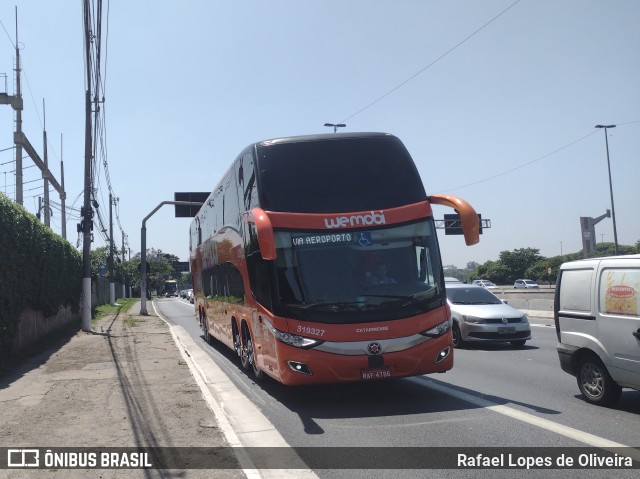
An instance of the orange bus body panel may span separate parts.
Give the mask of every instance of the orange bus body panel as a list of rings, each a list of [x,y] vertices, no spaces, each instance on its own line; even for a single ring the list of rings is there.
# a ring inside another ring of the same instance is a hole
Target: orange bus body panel
[[[464,200],[458,197],[451,195],[435,194],[428,197],[428,198],[431,203],[448,206],[457,211],[460,216],[466,245],[470,246],[479,243],[479,221],[477,213],[471,205]]]

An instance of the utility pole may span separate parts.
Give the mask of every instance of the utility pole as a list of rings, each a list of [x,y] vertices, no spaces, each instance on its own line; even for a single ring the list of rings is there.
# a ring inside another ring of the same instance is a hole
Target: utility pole
[[[81,223],[81,227],[83,234],[83,280],[82,331],[91,332],[91,264],[92,220],[93,214],[91,203],[92,171],[91,173],[92,148],[91,125],[91,84],[92,80],[91,69],[91,35],[89,5],[89,0],[83,0],[84,18],[86,81],[87,88],[85,102],[85,164],[84,193],[84,205],[81,212],[83,219]]]
[[[616,220],[614,204],[614,200],[611,175],[611,171],[609,154],[608,139],[607,130],[610,128],[615,128],[617,125],[596,125],[595,128],[600,128],[604,129],[605,134],[606,150],[608,173],[610,191],[611,205],[611,215],[613,224],[614,242],[614,254],[618,255],[619,252],[617,235]]]
[[[49,177],[47,146],[46,119],[46,108],[44,98],[43,101],[43,125],[44,123],[43,132],[43,158],[45,167],[45,171],[41,172],[44,179],[44,206],[45,210],[44,217],[44,222],[45,226],[50,228],[51,218],[50,204],[49,191]]]
[[[122,246],[121,250],[122,260],[122,295],[123,299],[128,297],[126,289],[126,281],[124,269],[125,257],[125,234],[123,230],[121,230],[122,236]]]
[[[62,231],[61,232],[62,236],[65,240],[67,239],[66,232],[66,191],[64,185],[64,175],[63,152],[63,138],[61,133],[60,142],[61,166],[61,186],[64,193],[60,195],[61,201],[61,208],[62,216],[61,227]]]
[[[42,177],[45,181],[45,224],[50,227],[50,222],[49,183],[57,190],[62,200],[66,199],[66,194],[62,188],[48,168],[47,162],[46,137],[46,128],[44,132],[45,152],[45,161],[42,160],[35,149],[31,144],[22,130],[22,119],[23,101],[21,96],[20,59],[18,44],[17,7],[16,8],[16,90],[15,95],[10,96],[6,93],[0,93],[0,104],[9,104],[16,112],[16,116],[14,137],[16,160],[16,195],[15,202],[23,206],[23,148],[42,173]],[[63,219],[65,215],[64,205],[64,200],[62,211]]]
[[[15,95],[9,95],[6,93],[0,93],[0,104],[5,104],[10,105],[15,110],[16,114],[14,138],[16,161],[15,180],[16,185],[15,190],[16,197],[15,202],[23,206],[23,169],[22,158],[23,152],[22,145],[22,139],[24,136],[22,132],[22,118],[23,102],[21,94],[20,61],[18,34],[17,5],[15,8],[16,24],[16,41],[15,45],[16,55],[16,62],[15,67],[16,77],[16,88]]]
[[[110,304],[113,305],[115,304],[115,294],[114,271],[114,252],[113,229],[113,205],[114,199],[111,192],[109,195],[109,220],[110,224],[109,245],[109,266],[110,288]]]
[[[17,7],[15,7],[16,27],[16,65],[15,69],[16,73],[16,93],[17,101],[13,108],[16,110],[16,135],[22,135],[22,113],[23,105],[21,93],[20,71],[20,57],[19,53]],[[14,142],[16,146],[16,203],[23,206],[23,184],[22,151],[22,144],[16,141],[14,136]]]

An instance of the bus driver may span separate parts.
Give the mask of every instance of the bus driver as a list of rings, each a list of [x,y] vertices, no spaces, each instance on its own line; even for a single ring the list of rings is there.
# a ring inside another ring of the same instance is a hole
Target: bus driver
[[[397,282],[393,278],[387,275],[388,271],[388,267],[387,263],[382,260],[373,265],[372,273],[368,277],[368,285],[392,284]]]

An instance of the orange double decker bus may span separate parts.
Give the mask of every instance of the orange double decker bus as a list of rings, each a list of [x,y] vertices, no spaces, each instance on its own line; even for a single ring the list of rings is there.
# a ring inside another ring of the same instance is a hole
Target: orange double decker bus
[[[266,375],[288,385],[372,380],[445,372],[454,365],[450,313],[446,300],[444,279],[431,204],[447,205],[458,211],[467,245],[479,241],[479,217],[469,204],[455,196],[426,194],[414,162],[398,137],[381,133],[344,133],[273,139],[252,144],[242,151],[194,218],[190,228],[190,263],[193,280],[195,315],[207,341],[219,340],[237,353],[242,367],[259,379]]]

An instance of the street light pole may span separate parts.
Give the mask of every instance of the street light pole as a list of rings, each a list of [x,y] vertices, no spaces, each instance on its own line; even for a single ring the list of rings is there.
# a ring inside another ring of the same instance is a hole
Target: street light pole
[[[613,224],[614,242],[614,254],[618,256],[618,246],[617,233],[615,212],[614,205],[614,201],[612,185],[611,171],[609,153],[608,141],[607,128],[616,128],[616,125],[596,125],[595,128],[603,128],[605,132],[605,137],[607,158],[608,172],[610,190],[611,204],[611,212]]]
[[[336,133],[338,128],[342,127],[346,127],[346,124],[342,123],[337,124],[329,123],[325,123],[324,126],[327,127],[333,127],[334,131],[334,133]]]

